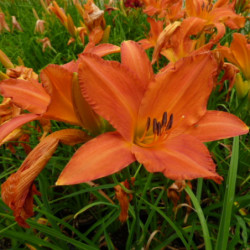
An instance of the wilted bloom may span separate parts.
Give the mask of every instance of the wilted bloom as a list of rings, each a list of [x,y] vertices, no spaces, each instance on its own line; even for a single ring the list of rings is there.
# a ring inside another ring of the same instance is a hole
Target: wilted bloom
[[[0,32],[1,34],[4,29],[8,31],[9,33],[10,31],[10,29],[8,25],[5,20],[5,16],[4,13],[0,12]]]
[[[46,48],[54,49],[53,48],[51,44],[50,39],[47,37],[42,38],[44,39],[38,39],[38,42],[42,43],[42,51],[45,52]]]
[[[219,111],[208,111],[206,107],[208,99],[213,87],[213,78],[217,71],[217,63],[210,52],[184,58],[162,73],[154,74],[149,60],[143,49],[136,42],[129,41],[122,43],[121,52],[121,63],[110,61],[106,61],[92,54],[83,54],[79,66],[79,81],[82,94],[97,113],[108,121],[117,131],[104,133],[83,145],[74,155],[59,177],[56,185],[67,185],[80,183],[99,178],[118,172],[136,160],[144,165],[149,172],[162,172],[166,177],[176,180],[189,180],[202,177],[212,179],[219,183],[223,179],[215,172],[215,165],[208,151],[203,142],[221,139],[247,133],[249,128],[237,117],[228,113]]]
[[[15,16],[12,16],[12,24],[13,30],[16,29],[20,31],[24,31],[23,30],[21,26],[18,21],[17,21]]]
[[[60,142],[68,145],[72,145],[86,141],[88,137],[83,131],[75,129],[66,129],[55,132],[44,138],[28,156],[23,163],[16,173],[12,174],[1,186],[2,191],[1,195],[3,200],[14,212],[15,220],[22,226],[27,228],[30,226],[24,221],[29,217],[33,216],[33,196],[40,194],[37,190],[34,183],[33,183],[35,179],[42,170],[56,149],[59,143]]]
[[[45,30],[45,26],[43,25],[45,25],[45,21],[43,20],[38,19],[36,22],[35,28],[34,32],[36,33],[40,33],[43,34]]]
[[[117,185],[113,188],[115,189],[116,198],[118,199],[121,209],[120,216],[119,214],[119,219],[121,222],[125,222],[127,220],[128,216],[128,214],[129,204],[133,197],[132,193],[128,193],[120,186],[122,185]],[[121,182],[121,183],[124,187],[128,189],[130,188],[130,184],[129,184],[128,180],[123,181],[125,182]],[[134,184],[135,179],[133,176],[131,179],[131,184]]]

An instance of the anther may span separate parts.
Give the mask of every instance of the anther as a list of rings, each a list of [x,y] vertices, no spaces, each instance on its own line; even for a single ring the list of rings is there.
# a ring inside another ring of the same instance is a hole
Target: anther
[[[162,120],[162,124],[161,124],[163,128],[166,124],[167,122],[167,112],[164,112],[163,115]]]
[[[166,131],[167,130],[171,128],[173,124],[173,114],[171,114],[167,125],[166,127]]]
[[[161,124],[159,121],[157,124],[157,135],[158,137],[161,133],[161,127],[162,129]]]
[[[153,133],[156,134],[157,132],[157,121],[154,117],[153,122]]]
[[[201,8],[203,9],[201,10],[204,10],[205,4],[203,1]]]

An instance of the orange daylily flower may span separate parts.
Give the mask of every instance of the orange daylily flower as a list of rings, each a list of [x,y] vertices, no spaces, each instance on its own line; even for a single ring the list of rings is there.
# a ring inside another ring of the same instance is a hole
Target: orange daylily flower
[[[144,165],[149,172],[162,172],[166,177],[176,180],[190,180],[196,178],[208,178],[220,183],[222,179],[215,171],[215,165],[206,147],[202,142],[217,140],[247,133],[249,128],[237,117],[228,113],[219,111],[208,111],[206,107],[208,99],[213,87],[213,78],[217,71],[217,64],[211,52],[204,53],[190,57],[183,58],[162,73],[154,74],[149,60],[144,50],[136,43],[132,41],[122,42],[121,51],[121,63],[110,61],[106,61],[92,54],[83,54],[79,66],[79,80],[82,94],[96,112],[110,122],[117,131],[104,133],[86,143],[77,151],[61,174],[56,185],[70,185],[97,179],[118,172],[136,160]]]
[[[206,51],[211,49],[213,43],[209,43],[204,45],[205,41],[204,42],[205,38],[202,34],[204,27],[204,22],[195,18],[187,18],[182,23],[178,22],[173,23],[168,25],[164,30],[168,29],[172,32],[161,33],[156,43],[154,51],[152,58],[152,63],[155,63],[157,61],[159,54],[164,56],[171,62],[175,62],[184,57],[188,56],[195,51]],[[197,39],[190,39],[191,35],[201,34]],[[175,27],[173,25],[176,23]]]
[[[3,124],[0,128],[0,141],[14,129],[19,127],[24,124],[31,121],[43,118],[56,120],[82,126],[94,133],[98,130],[100,124],[99,120],[87,103],[79,94],[77,81],[73,79],[74,75],[73,73],[59,65],[50,65],[41,71],[41,75],[40,75],[43,86],[37,81],[32,79],[28,80],[14,79],[9,79],[5,80],[0,83],[0,90],[3,96],[6,97],[12,98],[12,102],[24,110],[27,110],[32,113],[21,114],[8,122]]]
[[[249,93],[250,88],[250,43],[248,42],[246,37],[242,34],[238,33],[234,33],[233,36],[233,40],[230,46],[230,48],[224,46],[220,46],[219,45],[218,50],[222,56],[228,60],[228,61],[233,64],[226,64],[229,68],[233,68],[235,64],[235,66],[240,70],[240,73],[236,74],[238,70],[234,70],[231,75],[232,75],[231,88],[233,84],[235,81],[236,90],[239,97],[243,97],[248,93]],[[249,98],[250,98],[250,94],[249,94]]]
[[[233,40],[230,46],[230,48],[224,46],[220,46],[218,49],[221,53],[223,57],[224,57],[230,62],[238,67],[241,71],[246,79],[250,80],[250,43],[248,42],[246,37],[242,34],[238,33],[234,33],[233,36]]]
[[[245,21],[244,17],[236,14],[234,10],[235,1],[230,2],[229,0],[219,0],[214,4],[208,0],[186,0],[186,13],[188,17],[194,17],[200,20],[204,20],[206,21],[204,26],[207,33],[213,33],[214,26],[217,30],[217,34],[214,38],[215,43],[221,38],[222,38],[225,33],[225,25],[231,29],[238,29],[244,27]]]
[[[34,72],[32,68],[28,68],[22,65],[21,66],[17,66],[15,67],[7,56],[4,52],[0,50],[0,59],[1,63],[5,66],[6,70],[6,74],[2,73],[3,74],[5,79],[11,78],[18,79],[23,79],[27,80],[32,79],[36,80],[38,79],[38,75]],[[22,112],[22,109],[14,104],[11,100],[10,98],[3,98],[3,100],[1,104],[0,105],[0,125],[2,125],[6,123],[15,117],[19,116]],[[24,133],[22,129],[18,128],[17,128],[2,140],[0,142],[0,146],[5,143],[7,142],[14,141],[27,141],[29,137],[29,135]],[[30,147],[25,144],[21,142],[21,144],[27,153],[30,151]],[[14,151],[14,147],[13,149],[12,143],[8,143],[8,147],[13,153]]]
[[[33,195],[38,195],[40,194],[37,190],[34,183],[33,183],[35,179],[42,170],[55,151],[59,143],[60,142],[67,145],[73,145],[84,142],[90,138],[83,131],[75,129],[65,129],[53,133],[43,139],[33,150],[24,161],[21,166],[16,173],[12,174],[1,186],[2,191],[1,193],[3,201],[14,211],[15,220],[17,221],[20,226],[28,228],[30,226],[24,221],[29,217],[33,216]]]
[[[142,0],[146,7],[144,11],[143,12],[150,16],[158,15],[159,18],[164,18],[166,19],[166,23],[172,22],[178,20],[183,17],[184,11],[183,13],[182,6],[182,0],[173,0],[175,1],[167,0]]]

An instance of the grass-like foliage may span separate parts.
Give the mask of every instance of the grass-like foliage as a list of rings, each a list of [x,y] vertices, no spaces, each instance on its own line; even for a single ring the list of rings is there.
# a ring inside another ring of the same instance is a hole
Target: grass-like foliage
[[[248,134],[205,143],[217,167],[216,172],[225,179],[218,185],[214,180],[199,178],[181,183],[181,189],[172,187],[177,183],[160,172],[149,173],[140,162],[135,161],[126,168],[101,178],[74,185],[57,186],[55,184],[60,174],[81,144],[59,142],[55,152],[34,182],[41,195],[34,195],[34,215],[26,220],[30,228],[22,228],[15,219],[12,209],[0,198],[0,249],[83,249],[87,250],[96,249],[195,249],[218,250],[249,249],[248,238],[250,222],[248,212],[250,196],[249,191],[249,172],[250,152]],[[2,28],[2,23],[0,18],[0,48],[8,57],[14,65],[20,65],[20,62],[38,74],[48,65],[53,64],[62,65],[76,59],[91,42],[90,27],[83,45],[79,33],[74,37],[71,33],[69,26],[65,27],[56,15],[47,9],[51,1],[27,0],[0,0],[0,12],[4,13],[10,32]],[[145,6],[136,8],[129,7],[132,1],[117,1],[111,6],[109,2],[99,0],[94,3],[104,11],[105,27],[111,26],[107,42],[119,46],[126,40],[140,41],[149,37],[150,25]],[[41,121],[33,120],[22,127],[22,131],[29,135],[29,140],[16,138],[0,146],[0,184],[4,183],[11,174],[15,173],[22,164],[30,151],[38,145],[45,129]],[[208,110],[224,111],[236,115],[247,125],[250,121],[250,92],[240,97],[239,89],[230,83],[230,79],[226,78],[220,86],[215,85],[208,101]],[[223,45],[229,47],[234,38],[233,34],[237,32],[245,35],[250,33],[249,20],[238,30],[225,26],[225,34],[208,49],[213,50]],[[158,40],[156,45],[146,51],[149,58],[157,61],[153,66],[154,73],[158,73],[163,67],[172,62],[170,57],[154,52],[158,49],[164,49],[163,43]],[[57,0],[58,5],[64,8],[66,13],[72,17],[75,27],[82,27],[83,20],[80,13],[76,7],[76,3],[84,1]],[[80,128],[79,124],[70,125],[66,122],[52,120],[49,134],[68,129],[80,129],[90,136],[94,135],[95,131]],[[34,32],[38,18],[45,21],[44,33]],[[102,117],[102,133],[116,130]],[[204,41],[210,42],[220,33],[204,32]],[[104,60],[121,61],[120,53],[105,55]],[[11,16],[15,16],[22,28],[22,32],[15,28]],[[244,8],[236,1],[236,13],[244,15]],[[223,78],[225,68],[221,68],[216,77],[215,82]],[[244,74],[244,69],[239,68],[242,79],[250,85],[250,80]],[[39,40],[49,38],[51,45],[43,49],[43,43]],[[155,14],[154,19],[163,22],[165,17]],[[198,34],[189,34],[195,41],[205,29]],[[0,71],[6,72],[5,66],[0,63]],[[230,62],[239,67],[226,56],[224,62]],[[75,41],[67,45],[72,36]],[[174,25],[175,20],[167,24]],[[180,24],[175,23],[178,30]],[[5,99],[0,95],[0,101]],[[170,37],[174,36],[174,31]]]

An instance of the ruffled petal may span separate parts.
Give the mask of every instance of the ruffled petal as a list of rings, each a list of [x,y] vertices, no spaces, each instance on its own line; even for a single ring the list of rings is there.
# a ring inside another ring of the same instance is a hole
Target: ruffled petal
[[[20,107],[24,110],[27,110],[33,113],[40,114],[44,113],[46,111],[50,101],[50,97],[41,85],[40,83],[32,79],[28,80],[14,79],[7,79],[0,82],[0,90],[1,94],[5,97],[10,97],[15,104]]]
[[[135,161],[135,159],[130,149],[131,145],[127,142],[116,132],[110,132],[101,135],[83,145],[75,154],[62,172],[57,181],[56,185],[69,185],[81,183],[93,180],[113,174],[121,170],[127,166],[131,163]]]
[[[128,69],[124,66],[117,62],[111,61],[106,61],[95,55],[91,54],[85,54],[81,57],[81,61],[79,67],[79,81],[82,93],[85,98],[96,112],[98,114],[110,122],[119,132],[122,136],[128,140],[132,140],[138,111],[144,91],[141,85],[141,81]]]
[[[111,54],[115,53],[119,53],[121,49],[119,48],[121,47],[112,44],[106,43],[100,44],[96,46],[95,45],[94,43],[89,42],[86,46],[83,53],[87,53],[96,54],[96,55],[102,57]]]
[[[73,108],[72,99],[72,87],[73,73],[65,69],[58,65],[50,65],[43,69],[40,76],[44,87],[51,96],[51,100],[50,104],[46,113],[46,118],[67,122],[72,124],[81,125],[81,124],[76,115]]]
[[[145,166],[146,169],[150,172],[161,172],[167,177],[174,180],[191,180],[197,178],[204,178],[213,179],[215,182],[220,183],[222,179],[215,171],[215,166],[207,148],[206,148],[204,144],[194,137],[189,135],[181,135],[167,140],[165,143],[152,148],[145,148],[134,145],[132,151],[135,155],[136,159]]]
[[[248,133],[249,129],[247,125],[244,123],[237,117],[233,115],[226,112],[218,111],[208,111],[199,121],[199,122],[192,126],[189,130],[185,132],[195,137],[204,142],[205,142],[222,139],[236,136]]]
[[[36,114],[31,114],[32,113],[28,114],[23,114],[16,117],[7,122],[6,122],[0,126],[0,145],[1,143],[5,137],[6,137],[13,131],[23,125],[29,122],[40,118],[40,116]]]
[[[131,71],[136,73],[138,78],[140,79],[142,83],[142,87],[147,88],[148,84],[154,77],[154,75],[151,64],[147,55],[141,46],[137,43],[133,41],[126,41],[122,43],[121,48],[121,61],[123,65],[124,65],[131,70]]]

